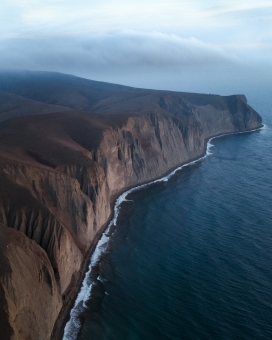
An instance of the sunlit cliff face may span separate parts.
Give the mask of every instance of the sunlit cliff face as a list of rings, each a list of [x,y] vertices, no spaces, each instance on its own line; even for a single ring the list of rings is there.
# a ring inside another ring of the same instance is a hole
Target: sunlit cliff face
[[[241,92],[248,83],[256,84],[259,80],[271,79],[272,29],[271,23],[272,7],[271,0],[258,1],[202,1],[198,0],[188,1],[132,1],[126,2],[122,0],[111,2],[106,0],[95,3],[84,0],[76,3],[72,1],[18,0],[3,0],[0,5],[0,27],[1,31],[0,46],[0,64],[2,68],[13,68],[64,72],[94,79],[130,85],[155,88],[209,92],[231,91]]]

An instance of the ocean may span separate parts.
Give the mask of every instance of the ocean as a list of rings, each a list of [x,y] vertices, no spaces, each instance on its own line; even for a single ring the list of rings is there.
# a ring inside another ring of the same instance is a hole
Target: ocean
[[[272,167],[271,147],[272,141],[272,100],[267,93],[262,96],[252,95],[248,102],[263,116],[264,128],[254,132],[224,136],[211,140],[206,157],[177,171],[166,179],[138,189],[119,198],[114,221],[100,241],[97,249],[91,260],[90,268],[72,314],[71,322],[67,324],[64,339],[97,340],[142,340],[233,339],[272,339],[272,183],[271,179]],[[84,317],[84,325],[78,336],[78,329]]]

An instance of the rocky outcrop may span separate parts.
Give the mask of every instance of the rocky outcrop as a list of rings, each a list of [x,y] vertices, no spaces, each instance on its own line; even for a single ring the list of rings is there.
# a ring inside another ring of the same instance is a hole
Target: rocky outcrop
[[[160,177],[179,165],[199,157],[204,153],[207,138],[218,134],[251,130],[261,126],[261,118],[247,103],[244,96],[234,96],[226,97],[171,93],[159,91],[147,92],[144,99],[140,96],[126,96],[126,102],[134,101],[135,113],[132,107],[126,112],[127,103],[119,102],[119,110],[113,113],[116,103],[111,101],[111,108],[104,106],[104,114],[79,111],[15,118],[0,124],[0,180],[1,184],[0,197],[0,220],[1,246],[0,253],[1,269],[0,273],[1,325],[0,334],[4,334],[4,339],[54,339],[59,338],[63,324],[78,290],[83,271],[90,252],[110,217],[112,204],[116,195],[128,188]],[[97,110],[102,110],[102,104],[96,102]]]

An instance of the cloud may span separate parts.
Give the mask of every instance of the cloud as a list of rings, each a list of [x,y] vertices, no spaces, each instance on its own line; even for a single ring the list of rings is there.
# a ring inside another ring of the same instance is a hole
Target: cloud
[[[201,15],[206,16],[216,16],[224,14],[233,13],[238,12],[236,13],[243,12],[253,11],[266,10],[270,10],[272,9],[272,5],[270,1],[262,1],[256,2],[256,1],[236,2],[229,2],[229,1],[224,4],[225,3],[221,3],[220,6],[218,4],[209,7],[208,10],[204,10],[201,14]]]
[[[113,2],[109,0],[101,0],[97,3],[86,0],[73,1],[69,0],[0,0],[0,23],[1,37],[11,37],[16,35],[22,39],[31,36],[40,37],[42,43],[46,43],[44,37],[52,37],[52,45],[59,39],[62,45],[60,36],[70,37],[72,46],[77,43],[72,38],[91,40],[96,33],[101,41],[103,34],[110,36],[109,40],[114,41],[112,32],[130,30],[141,32],[159,31],[169,35],[173,34],[187,38],[192,36],[201,41],[219,45],[228,44],[236,45],[245,44],[262,44],[271,41],[272,33],[271,19],[272,13],[272,7],[271,0],[261,0],[257,2],[253,0],[242,0],[238,2],[223,0],[211,0],[207,2],[200,0],[168,0],[158,0],[154,1],[134,0],[129,1],[119,0]],[[117,44],[121,39],[116,37]],[[83,37],[90,35],[88,39]]]
[[[0,67],[64,72],[95,79],[135,85],[165,88],[180,88],[182,78],[185,91],[191,82],[193,88],[201,82],[206,89],[208,78],[213,86],[218,86],[227,79],[233,85],[241,75],[243,69],[244,79],[255,81],[264,76],[271,77],[272,44],[271,46],[272,28],[271,23],[272,7],[271,0],[242,0],[238,3],[233,0],[211,0],[207,2],[200,0],[158,0],[154,1],[134,0],[129,1],[119,0],[114,1],[102,0],[98,2],[66,0],[0,0]]]
[[[169,69],[187,67],[212,67],[222,64],[226,66],[230,66],[240,61],[234,54],[226,53],[223,48],[211,44],[207,44],[194,38],[184,39],[172,34],[169,35],[158,32],[147,33],[130,31],[123,31],[110,34],[94,35],[80,39],[63,37],[45,38],[28,37],[23,39],[19,38],[9,39],[5,41],[0,41],[0,64],[5,68],[17,67],[27,69],[52,70],[71,73],[76,73],[83,70],[95,71],[96,73],[103,72],[113,72],[125,70],[148,69]]]

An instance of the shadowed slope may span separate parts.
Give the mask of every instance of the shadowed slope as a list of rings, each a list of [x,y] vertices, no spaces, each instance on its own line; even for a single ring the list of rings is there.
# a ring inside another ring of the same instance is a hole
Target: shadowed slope
[[[0,122],[6,120],[10,118],[18,117],[27,115],[51,113],[52,112],[61,112],[65,111],[70,110],[70,108],[57,105],[53,105],[47,104],[33,100],[30,100],[21,96],[10,93],[0,91]]]
[[[233,96],[226,97],[222,97],[218,95],[208,95],[202,94],[142,89],[90,80],[68,75],[52,72],[17,71],[1,72],[0,73],[0,90],[18,95],[32,100],[44,103],[63,106],[78,110],[90,111],[107,114],[112,113],[116,114],[121,112],[123,113],[127,112],[134,113],[152,110],[166,109],[170,113],[179,112],[182,107],[182,114],[188,111],[188,106],[197,106],[199,107],[212,106],[219,110],[228,109],[228,102],[233,100]],[[243,96],[245,103],[246,98]]]
[[[89,80],[73,76],[56,73],[46,72],[39,72],[23,71],[21,72],[0,72],[0,90],[22,96],[32,100],[34,100],[49,104],[60,105],[73,108],[73,109],[90,110],[99,101],[109,97],[119,97],[119,93],[122,92],[122,97],[130,97],[134,90],[133,88]]]

